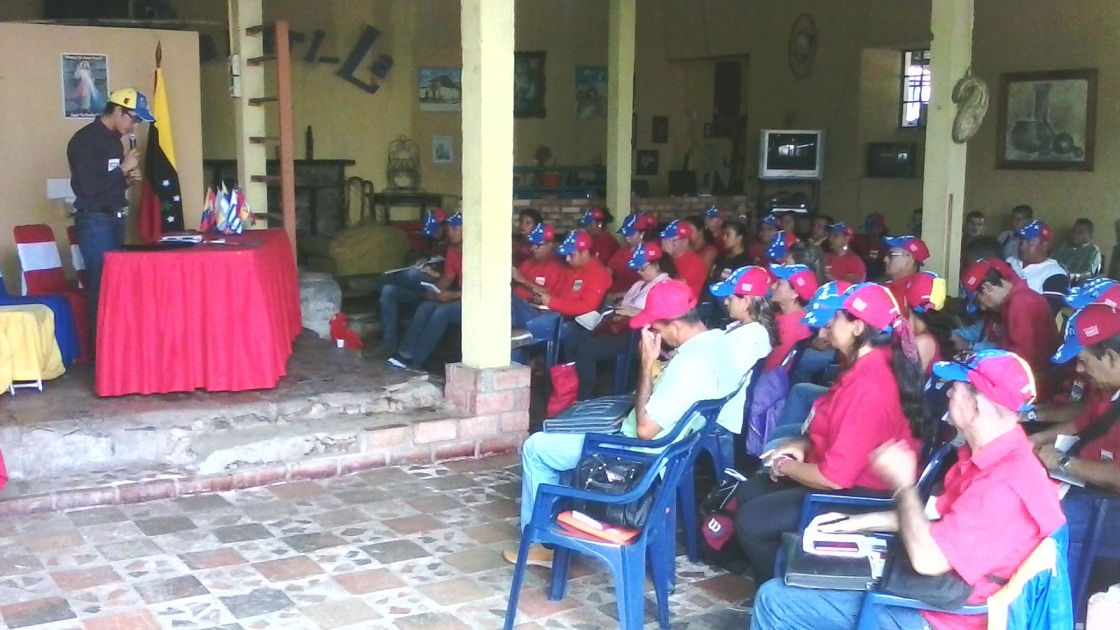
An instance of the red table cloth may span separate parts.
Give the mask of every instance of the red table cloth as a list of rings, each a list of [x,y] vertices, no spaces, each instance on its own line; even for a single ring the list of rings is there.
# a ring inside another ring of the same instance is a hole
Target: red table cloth
[[[285,233],[277,228],[224,237],[226,244],[204,243],[185,249],[158,251],[123,251],[106,253],[99,301],[95,391],[100,396],[191,391],[200,388],[210,391],[236,391],[271,388],[284,375],[293,340],[301,331],[298,279],[292,250]]]

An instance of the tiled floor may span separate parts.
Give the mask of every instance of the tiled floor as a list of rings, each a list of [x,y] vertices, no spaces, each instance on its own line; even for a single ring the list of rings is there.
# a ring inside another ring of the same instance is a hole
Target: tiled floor
[[[502,626],[512,571],[499,552],[516,541],[519,480],[516,456],[402,468],[384,468],[354,476],[127,505],[13,517],[0,522],[0,627],[45,630],[250,629],[399,628],[405,630],[495,629]],[[548,572],[533,567],[527,577],[518,619],[520,630],[616,628],[614,591],[600,564],[580,560],[574,567],[566,599],[553,603],[544,595]],[[670,602],[674,629],[745,629],[748,615],[728,609],[750,593],[750,581],[690,562],[678,557],[678,587]],[[647,593],[647,620],[652,628],[652,593]]]

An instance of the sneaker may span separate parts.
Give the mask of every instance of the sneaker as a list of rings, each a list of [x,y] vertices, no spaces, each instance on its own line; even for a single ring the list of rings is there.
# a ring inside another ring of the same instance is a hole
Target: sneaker
[[[402,369],[409,369],[409,366],[406,362],[404,358],[397,355],[395,355],[388,358],[387,361],[392,366]]]
[[[538,543],[533,543],[529,549],[526,560],[526,565],[539,566],[550,569],[553,567],[553,551],[544,547]],[[503,551],[504,560],[516,565],[518,558],[519,548],[508,548]]]

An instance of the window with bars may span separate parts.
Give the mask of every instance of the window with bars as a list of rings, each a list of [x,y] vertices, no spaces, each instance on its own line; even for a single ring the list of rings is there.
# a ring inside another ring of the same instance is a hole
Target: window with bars
[[[926,127],[926,115],[931,92],[930,73],[930,52],[927,48],[923,50],[911,50],[902,52],[902,65],[900,126],[904,128]]]

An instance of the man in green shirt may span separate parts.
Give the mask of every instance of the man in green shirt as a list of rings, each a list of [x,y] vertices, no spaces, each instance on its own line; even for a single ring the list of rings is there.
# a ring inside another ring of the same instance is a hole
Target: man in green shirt
[[[1070,285],[1077,286],[1089,278],[1099,275],[1102,270],[1102,254],[1099,247],[1093,243],[1094,231],[1094,224],[1087,218],[1078,218],[1074,225],[1071,241],[1060,246],[1053,252],[1053,258],[1066,268],[1070,277]]]

